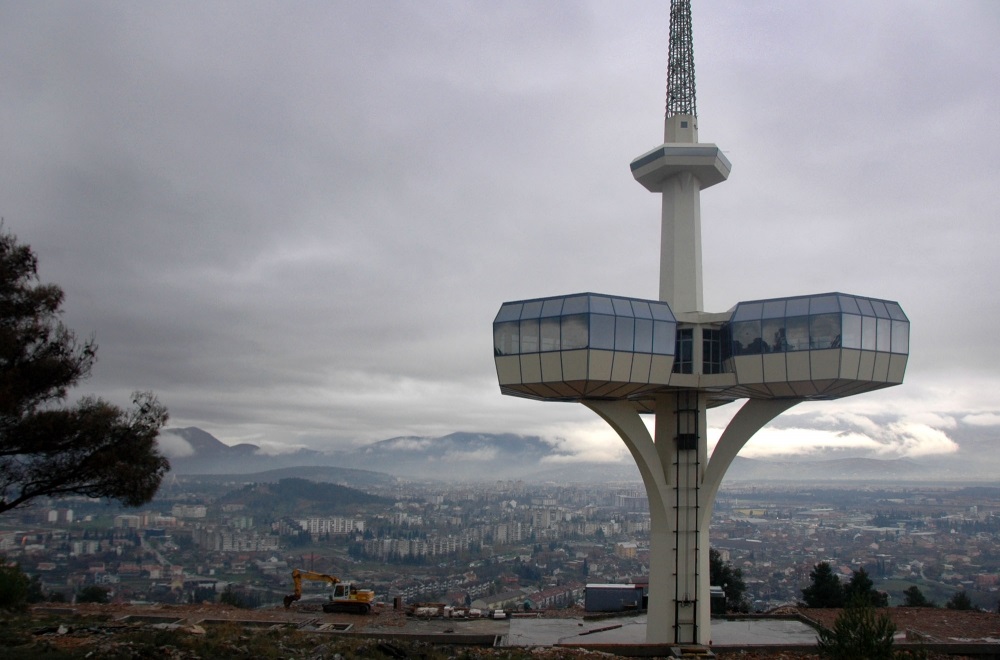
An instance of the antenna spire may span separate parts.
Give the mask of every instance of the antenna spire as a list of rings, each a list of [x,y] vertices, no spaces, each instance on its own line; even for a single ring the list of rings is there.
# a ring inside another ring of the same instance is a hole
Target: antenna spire
[[[678,115],[688,115],[696,117],[695,71],[694,64],[690,0],[671,0],[670,17],[666,112],[666,118]]]

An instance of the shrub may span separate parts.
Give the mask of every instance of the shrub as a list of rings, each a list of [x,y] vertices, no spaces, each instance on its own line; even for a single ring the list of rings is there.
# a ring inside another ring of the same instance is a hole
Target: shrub
[[[961,610],[971,610],[975,609],[969,597],[963,589],[954,593],[952,597],[947,601],[946,606],[948,609]]]
[[[228,605],[243,609],[253,609],[261,605],[261,600],[258,594],[238,589],[234,589],[230,583],[219,596],[219,602]]]
[[[846,608],[839,614],[834,623],[832,629],[819,631],[818,646],[821,656],[835,660],[855,660],[862,657],[868,660],[890,660],[893,656],[893,638],[896,630],[895,625],[886,613],[877,611],[867,598],[858,596],[852,599]]]
[[[16,611],[25,609],[27,605],[30,580],[16,563],[15,565],[0,565],[0,610]]]
[[[76,599],[78,603],[96,603],[103,604],[109,602],[108,591],[98,586],[97,585],[84,587],[78,594]]]

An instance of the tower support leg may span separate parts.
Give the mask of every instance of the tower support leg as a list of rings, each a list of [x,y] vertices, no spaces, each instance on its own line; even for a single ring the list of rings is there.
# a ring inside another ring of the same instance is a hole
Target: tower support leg
[[[714,499],[724,474],[741,447],[765,424],[795,404],[798,400],[748,400],[737,413],[723,434],[709,462],[707,450],[706,394],[695,390],[681,390],[660,395],[655,399],[655,429],[652,437],[632,403],[625,401],[583,401],[585,405],[604,419],[621,437],[635,460],[643,479],[650,507],[650,566],[646,642],[652,644],[710,644],[709,526]]]
[[[618,433],[632,454],[642,475],[650,505],[650,567],[646,642],[651,643],[674,644],[707,644],[709,639],[708,530],[699,528],[701,504],[699,494],[707,453],[704,395],[694,390],[659,395],[655,403],[656,417],[654,441],[633,405],[626,401],[584,401],[586,405],[607,421]]]

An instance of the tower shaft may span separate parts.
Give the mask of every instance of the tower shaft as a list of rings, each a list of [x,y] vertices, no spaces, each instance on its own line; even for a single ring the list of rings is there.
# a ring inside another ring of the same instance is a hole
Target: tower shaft
[[[654,450],[659,460],[646,464],[646,471],[658,474],[656,479],[646,479],[647,496],[661,503],[666,515],[661,521],[651,517],[650,588],[647,631],[647,643],[674,643],[707,644],[709,637],[708,525],[700,513],[704,504],[700,492],[707,460],[707,395],[697,389],[680,389],[656,397]],[[698,139],[690,0],[672,0],[664,144],[632,162],[633,176],[649,190],[662,195],[659,300],[667,302],[680,320],[704,310],[703,295],[700,190],[728,178],[730,165],[716,145],[698,143]],[[700,373],[701,365],[692,365],[692,373]],[[643,442],[633,437],[625,443]]]
[[[700,212],[700,182],[689,172],[683,172],[662,181],[662,192],[659,299],[668,303],[675,312],[691,312],[703,310],[702,252]]]
[[[664,144],[634,160],[631,165],[633,176],[650,191],[662,195],[660,284],[659,299],[668,303],[676,315],[703,311],[703,295],[700,190],[727,179],[731,165],[716,145],[699,143],[698,136],[690,0],[672,0],[666,110],[664,124]]]

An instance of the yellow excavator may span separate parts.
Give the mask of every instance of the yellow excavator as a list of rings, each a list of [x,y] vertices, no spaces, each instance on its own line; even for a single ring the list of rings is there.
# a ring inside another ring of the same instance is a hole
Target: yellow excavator
[[[290,608],[291,604],[299,600],[302,594],[302,580],[323,581],[333,586],[333,592],[328,601],[323,604],[323,611],[327,613],[339,613],[368,614],[372,608],[375,597],[374,591],[367,589],[360,589],[351,583],[342,581],[337,577],[331,575],[297,569],[293,569],[292,576],[294,587],[294,593],[284,597],[284,605],[286,609]]]

